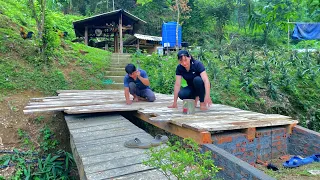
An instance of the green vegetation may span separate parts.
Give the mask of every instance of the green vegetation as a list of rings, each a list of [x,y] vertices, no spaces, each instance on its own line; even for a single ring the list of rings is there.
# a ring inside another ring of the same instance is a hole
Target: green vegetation
[[[195,58],[202,59],[212,83],[211,94],[214,103],[226,104],[243,109],[267,113],[276,113],[291,116],[300,120],[301,125],[320,132],[320,107],[318,102],[320,101],[320,92],[319,88],[320,82],[320,77],[315,72],[319,72],[318,59],[318,53],[304,53],[288,52],[282,49],[270,51],[265,47],[264,50],[267,54],[260,54],[263,50],[255,49],[251,50],[238,48],[234,49],[228,47],[228,52],[221,52],[226,55],[219,56],[217,51],[211,50],[201,54],[198,51],[190,52]],[[163,93],[171,94],[173,90],[175,75],[175,68],[178,63],[176,59],[175,55],[171,56],[159,57],[155,54],[151,56],[135,56],[135,61],[141,68],[146,70],[149,74],[151,80],[151,86],[155,91]]]
[[[159,168],[162,173],[169,179],[173,178],[173,176],[180,180],[208,179],[214,179],[215,175],[219,170],[219,168],[215,166],[211,158],[212,154],[210,151],[204,152],[206,153],[201,153],[200,148],[192,139],[184,139],[182,143],[177,140],[174,144],[168,143],[167,147],[159,148],[152,148],[148,151],[148,155],[150,155],[150,159],[149,159],[143,163],[152,167]]]
[[[61,12],[50,10],[46,11],[45,37],[47,42],[45,53],[45,59],[42,57],[40,48],[42,43],[38,37],[36,21],[33,17],[28,4],[28,0],[14,0],[10,1],[0,0],[0,80],[1,102],[5,101],[6,95],[11,95],[19,92],[28,91],[42,92],[47,95],[51,95],[55,94],[57,90],[70,89],[104,89],[105,85],[103,83],[106,69],[109,65],[111,53],[106,51],[86,46],[83,44],[70,42],[75,38],[72,21],[80,19],[84,16],[72,15],[66,15]],[[2,169],[8,166],[12,166],[16,169],[9,178],[12,179],[76,179],[77,174],[75,165],[72,155],[64,150],[59,150],[60,145],[52,128],[57,124],[49,124],[44,126],[48,121],[47,117],[41,116],[32,119],[31,123],[35,122],[36,133],[33,129],[25,128],[18,129],[18,136],[21,143],[21,147],[16,147],[13,154],[0,154],[0,165]],[[20,35],[20,27],[24,28],[25,32],[34,31],[32,39],[23,39]],[[20,113],[19,109],[8,100],[8,105],[14,115]],[[59,36],[59,32],[64,32],[68,32],[68,36],[63,38]],[[27,151],[20,154],[20,150]],[[1,180],[6,177],[0,177]]]
[[[19,29],[21,25],[28,31],[35,31],[35,21],[31,17],[27,4],[21,4],[25,1],[11,1],[9,2],[1,0],[0,11],[4,13],[0,15],[0,31],[4,34],[0,38],[0,44],[5,45],[0,47],[0,91],[24,90],[29,89],[41,91],[47,94],[52,94],[59,89],[103,89],[104,73],[109,64],[111,52],[109,52],[90,47],[77,43],[72,43],[70,40],[74,38],[72,26],[72,21],[82,18],[81,16],[68,15],[64,15],[60,12],[48,12],[48,22],[50,22],[48,41],[50,41],[47,53],[48,56],[46,64],[42,59],[38,53],[38,46],[34,46],[37,42],[36,37],[29,40],[22,39],[19,34]],[[65,38],[60,38],[54,28],[60,31],[67,31],[69,35]],[[80,53],[85,51],[85,56]],[[29,18],[21,18],[26,16]]]
[[[16,149],[14,149],[12,154],[0,156],[0,164],[5,167],[10,166],[15,166],[16,170],[11,179],[33,179],[37,180],[44,179],[74,179],[76,178],[70,175],[71,170],[75,165],[72,155],[70,153],[63,151],[59,151],[53,155],[54,154],[49,154],[45,157],[31,151],[21,152]],[[0,179],[4,178],[0,176]]]

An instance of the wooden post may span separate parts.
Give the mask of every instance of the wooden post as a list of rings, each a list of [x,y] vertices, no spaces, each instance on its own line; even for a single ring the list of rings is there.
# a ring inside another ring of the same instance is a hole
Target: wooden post
[[[105,50],[108,50],[108,42],[105,38]]]
[[[85,45],[88,45],[88,28],[89,27],[85,26]]]
[[[140,44],[139,39],[137,39],[137,50],[139,50],[140,49],[139,44],[139,42]]]
[[[118,35],[116,31],[114,34],[114,51],[115,53],[119,53],[119,48],[118,39]]]
[[[123,53],[123,44],[122,29],[122,12],[120,13],[119,22],[119,28],[117,29],[119,29],[120,43],[120,52],[118,53]]]

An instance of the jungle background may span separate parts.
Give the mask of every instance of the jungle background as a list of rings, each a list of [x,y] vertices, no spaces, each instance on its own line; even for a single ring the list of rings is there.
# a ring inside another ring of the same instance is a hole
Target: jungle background
[[[111,52],[86,46],[81,42],[71,42],[76,39],[73,28],[72,22],[91,16],[119,9],[124,9],[147,22],[141,30],[142,34],[161,36],[161,27],[163,22],[178,21],[182,28],[182,39],[190,45],[189,49],[192,56],[204,63],[212,84],[211,95],[213,102],[264,113],[276,113],[290,116],[299,120],[302,126],[320,132],[320,75],[320,40],[296,41],[290,40],[288,45],[288,30],[292,33],[293,25],[286,22],[320,22],[320,2],[316,0],[114,0],[0,0],[0,151],[10,151],[11,154],[0,155],[0,179],[8,178],[17,179],[29,177],[40,179],[46,177],[73,179],[77,177],[68,141],[68,131],[61,113],[48,113],[37,115],[25,116],[22,111],[30,98],[56,95],[56,90],[67,89],[106,89],[104,82],[105,72],[110,62]],[[178,63],[175,52],[168,56],[150,55],[139,51],[133,53],[134,62],[139,62],[140,67],[148,72],[152,89],[158,93],[172,94],[175,74],[175,68]],[[27,161],[37,159],[41,166]],[[59,164],[54,163],[59,157],[64,157]],[[27,36],[28,32],[33,32],[33,36]]]

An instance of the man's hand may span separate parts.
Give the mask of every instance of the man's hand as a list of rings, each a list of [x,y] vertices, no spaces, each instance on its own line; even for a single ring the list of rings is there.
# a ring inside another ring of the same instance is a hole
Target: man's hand
[[[137,76],[138,78],[142,76],[140,76],[140,71],[138,69],[137,72]]]
[[[177,107],[177,102],[175,102],[170,106],[167,107],[170,108],[177,108],[178,106]]]
[[[127,106],[128,105],[131,105],[133,103],[131,102],[133,101],[130,100],[126,101]]]

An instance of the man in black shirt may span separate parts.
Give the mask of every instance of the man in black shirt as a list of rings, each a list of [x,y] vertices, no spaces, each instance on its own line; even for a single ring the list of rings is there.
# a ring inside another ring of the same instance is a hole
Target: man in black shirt
[[[189,55],[188,51],[184,50],[180,50],[178,53],[179,64],[176,69],[176,79],[174,89],[174,103],[168,108],[177,108],[177,101],[178,97],[181,99],[195,99],[197,105],[197,101],[200,100],[200,110],[207,110],[212,103],[210,95],[210,84],[208,76],[202,63],[198,60],[194,60],[192,56]],[[181,78],[185,79],[188,85],[187,87],[180,89],[181,85]]]

